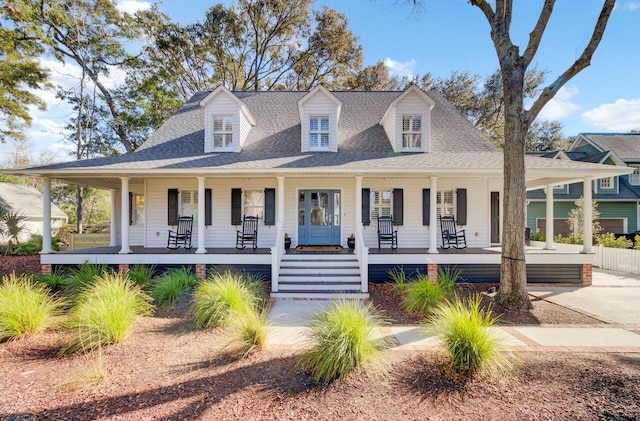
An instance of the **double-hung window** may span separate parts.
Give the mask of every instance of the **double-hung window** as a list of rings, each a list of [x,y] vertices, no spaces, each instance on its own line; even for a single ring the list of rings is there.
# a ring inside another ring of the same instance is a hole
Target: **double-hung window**
[[[244,216],[254,216],[261,220],[265,219],[264,218],[265,196],[264,191],[254,190],[244,190],[243,193],[243,211]]]
[[[392,191],[371,191],[370,196],[370,216],[372,220],[377,220],[381,216],[391,216],[392,210]]]
[[[445,215],[455,215],[454,190],[445,190],[443,191],[437,191],[437,216],[439,217]]]
[[[330,133],[329,118],[328,116],[311,116],[309,122],[309,143],[310,149],[329,149],[329,137]]]
[[[628,164],[629,167],[634,169],[633,173],[629,175],[629,180],[632,185],[636,186],[640,185],[640,164],[636,163],[634,164]]]
[[[229,150],[233,148],[233,116],[213,116],[213,150]]]
[[[197,218],[198,212],[198,190],[180,190],[180,209],[179,216],[194,216],[194,220],[198,219]]]
[[[417,149],[421,148],[422,136],[422,117],[413,115],[404,115],[402,118],[402,140],[404,149]]]

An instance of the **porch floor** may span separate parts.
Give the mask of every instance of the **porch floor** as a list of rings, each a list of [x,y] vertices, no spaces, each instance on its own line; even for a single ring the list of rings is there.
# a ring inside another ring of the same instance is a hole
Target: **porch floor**
[[[131,246],[132,254],[174,255],[178,254],[191,255],[196,255],[197,246],[188,250],[183,248],[179,248],[174,250],[160,247],[155,248],[139,246]],[[250,247],[241,250],[231,247],[229,248],[207,248],[207,254],[228,254],[251,255],[256,255],[271,254],[270,248],[259,248],[255,250]],[[118,254],[122,246],[104,246],[102,247],[88,248],[55,252],[55,254]]]

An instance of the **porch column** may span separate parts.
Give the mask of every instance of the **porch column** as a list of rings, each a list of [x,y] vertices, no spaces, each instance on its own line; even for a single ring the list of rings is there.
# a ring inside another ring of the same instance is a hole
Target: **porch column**
[[[278,176],[277,179],[278,185],[277,196],[276,219],[277,224],[283,226],[285,218],[285,193],[284,189],[285,189],[284,185],[285,177],[283,176]]]
[[[198,232],[198,247],[195,254],[204,254],[208,252],[205,248],[205,232],[206,228],[205,223],[205,176],[197,176],[198,184],[198,222],[197,226]]]
[[[111,201],[111,218],[110,239],[110,246],[117,246],[117,190],[113,189],[110,191]]]
[[[129,244],[129,177],[120,177],[122,185],[121,192],[121,249],[118,254],[127,254],[132,253]]]
[[[355,216],[356,230],[362,223],[362,184],[363,176],[356,176],[355,179],[356,183],[355,188],[356,189],[355,194]]]
[[[437,213],[437,176],[431,176],[430,191],[429,226],[429,247],[428,254],[438,254],[437,245],[437,232],[438,228]]]
[[[593,219],[592,210],[592,185],[593,177],[586,177],[583,182],[583,197],[584,201],[583,212],[583,224],[584,222],[583,231],[584,235],[583,242],[583,249],[581,253],[592,253],[592,217]]]
[[[555,250],[554,239],[554,201],[553,184],[548,184],[546,187],[546,224],[545,235],[546,243],[544,249],[547,250]]]
[[[43,231],[42,229],[43,244],[41,254],[47,254],[52,252],[51,243],[51,181],[49,177],[43,177]]]

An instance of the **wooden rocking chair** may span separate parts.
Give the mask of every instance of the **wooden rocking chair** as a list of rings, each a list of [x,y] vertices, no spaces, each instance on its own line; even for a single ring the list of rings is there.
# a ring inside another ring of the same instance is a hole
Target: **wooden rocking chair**
[[[245,249],[245,242],[251,242],[254,250],[257,249],[258,225],[258,218],[254,216],[246,216],[243,220],[242,226],[242,230],[237,230],[236,247],[238,249]]]
[[[167,248],[174,250],[182,246],[186,249],[191,249],[192,230],[193,220],[193,216],[188,217],[184,216],[179,216],[176,230],[169,230],[168,235],[168,239]]]
[[[456,224],[455,220],[453,215],[445,215],[440,217],[441,232],[443,245],[442,246],[445,250],[452,246],[457,249],[467,248],[466,235],[465,230],[458,230]]]
[[[393,224],[393,220],[391,216],[380,216],[378,219],[378,246],[379,250],[382,242],[387,242],[391,243],[391,248],[395,250],[398,247],[397,242],[397,230],[394,230]]]

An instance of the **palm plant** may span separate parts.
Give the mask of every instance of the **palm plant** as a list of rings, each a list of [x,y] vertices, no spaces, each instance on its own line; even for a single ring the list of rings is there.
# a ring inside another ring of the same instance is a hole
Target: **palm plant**
[[[25,227],[24,222],[27,218],[26,215],[16,212],[10,211],[5,207],[0,213],[0,230],[7,239],[7,245],[6,254],[9,255],[13,252],[13,245],[19,243],[19,237]]]

